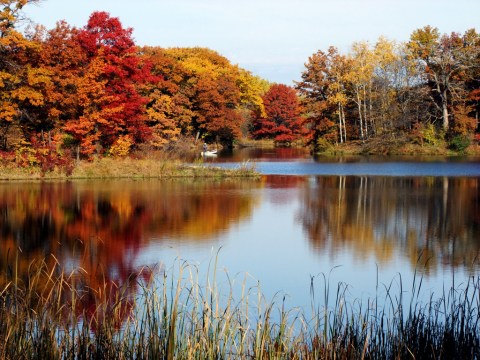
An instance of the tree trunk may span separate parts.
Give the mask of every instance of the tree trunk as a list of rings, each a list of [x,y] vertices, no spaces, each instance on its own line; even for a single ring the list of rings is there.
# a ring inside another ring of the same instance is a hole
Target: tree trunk
[[[364,114],[363,118],[365,127],[364,134],[365,138],[368,138],[368,124],[367,109],[366,98],[367,100],[366,87],[366,86],[363,87],[364,99],[364,105],[363,103],[364,110]]]
[[[342,143],[344,142],[343,139],[342,120],[342,115],[341,106],[342,108],[340,101],[338,104],[338,111],[339,129],[339,137],[340,143]]]
[[[442,94],[442,100],[443,124],[443,128],[445,132],[448,131],[449,125],[449,114],[448,109],[447,92],[445,89]]]
[[[359,116],[360,136],[362,141],[364,140],[364,133],[362,117],[362,105],[359,93],[359,91],[357,88],[357,103],[359,115]]]

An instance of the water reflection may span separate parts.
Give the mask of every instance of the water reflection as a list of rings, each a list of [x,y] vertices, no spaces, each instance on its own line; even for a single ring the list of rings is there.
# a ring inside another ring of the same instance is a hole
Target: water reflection
[[[32,260],[45,258],[53,264],[58,261],[64,270],[80,268],[95,278],[96,274],[121,284],[137,271],[135,261],[140,249],[146,247],[150,241],[160,242],[166,239],[178,239],[184,242],[213,242],[220,233],[250,216],[256,202],[251,192],[245,190],[262,185],[254,182],[231,182],[212,183],[199,181],[193,182],[125,181],[98,181],[88,182],[9,184],[0,184],[0,275],[4,281],[9,272],[4,270],[16,267],[17,273],[25,275]]]
[[[426,279],[434,281],[440,289],[446,271],[463,275],[477,271],[480,252],[480,177],[456,177],[304,176],[264,176],[261,181],[224,181],[220,182],[184,181],[167,182],[155,180],[129,181],[93,181],[56,183],[0,184],[0,283],[17,276],[26,282],[28,269],[34,259],[46,258],[50,269],[55,265],[67,273],[76,270],[88,275],[74,285],[92,291],[84,299],[84,309],[95,308],[101,296],[111,299],[119,296],[116,292],[141,274],[143,266],[164,263],[168,267],[178,258],[207,263],[211,260],[212,249],[222,248],[218,265],[234,275],[248,272],[265,284],[261,291],[275,295],[277,290],[303,297],[295,304],[308,304],[309,275],[327,273],[337,265],[342,265],[337,280],[356,283],[359,293],[374,283],[376,263],[388,282],[398,271],[405,277],[411,277],[420,257],[420,265],[426,264]]]
[[[314,177],[303,189],[303,199],[299,217],[313,249],[318,252],[329,252],[333,258],[343,251],[353,251],[356,258],[366,260],[373,254],[379,263],[393,262],[393,257],[400,254],[408,259],[413,269],[417,266],[419,259],[422,267],[425,263],[427,272],[440,267],[453,267],[462,266],[472,271],[480,254],[480,207],[479,178],[457,178],[435,177],[403,178],[395,177]]]
[[[259,148],[248,147],[230,151],[222,151],[219,157],[213,160],[217,162],[237,162],[241,163],[247,161],[285,161],[292,160],[296,161],[301,160],[311,160],[310,152],[308,148]]]

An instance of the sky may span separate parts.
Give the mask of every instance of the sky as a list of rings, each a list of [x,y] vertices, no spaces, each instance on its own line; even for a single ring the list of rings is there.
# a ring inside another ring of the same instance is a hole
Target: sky
[[[24,9],[26,16],[36,23],[44,25],[50,29],[60,20],[66,20],[71,26],[82,27],[86,24],[91,13],[95,11],[106,11],[113,17],[118,17],[124,27],[133,28],[133,37],[138,45],[169,47],[187,47],[194,46],[207,47],[218,52],[235,64],[270,81],[290,85],[299,80],[309,56],[320,50],[327,50],[329,46],[336,46],[343,53],[347,53],[355,41],[368,41],[373,45],[382,34],[391,40],[406,41],[414,30],[429,25],[436,27],[443,33],[460,32],[473,28],[480,32],[480,0],[83,0],[79,1],[63,0],[43,0],[37,5],[29,5]]]

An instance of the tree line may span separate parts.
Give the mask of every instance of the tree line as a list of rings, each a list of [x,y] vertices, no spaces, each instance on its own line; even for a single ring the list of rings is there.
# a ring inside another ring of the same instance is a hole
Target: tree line
[[[326,51],[319,51],[309,57],[297,89],[301,95],[305,114],[311,130],[310,135],[312,143],[318,148],[324,147],[330,143],[344,143],[350,140],[367,140],[379,137],[385,141],[408,141],[420,143],[427,142],[435,146],[446,140],[457,150],[461,150],[476,136],[478,141],[480,101],[480,36],[473,28],[463,33],[441,34],[437,28],[427,26],[413,31],[408,42],[399,43],[380,37],[373,47],[367,42],[355,42],[347,55],[340,53],[337,48],[331,47]]]
[[[72,156],[90,158],[96,154],[124,155],[141,146],[151,149],[161,149],[183,138],[221,143],[230,147],[234,140],[248,134],[252,111],[261,114],[265,113],[262,96],[268,91],[269,83],[234,64],[213,50],[202,48],[182,48],[138,47],[132,37],[132,29],[124,28],[119,20],[104,12],[93,12],[84,28],[75,28],[63,21],[58,22],[55,28],[49,30],[40,25],[23,33],[17,30],[23,7],[37,0],[7,1],[2,3],[0,18],[0,149],[4,154],[14,152],[22,162],[36,162],[39,156],[53,156],[59,152],[72,152]]]
[[[480,37],[473,29],[461,34],[441,35],[437,29],[428,26],[413,32],[409,42],[400,44],[381,37],[373,47],[367,42],[355,43],[348,55],[341,54],[335,47],[314,53],[305,64],[305,69],[295,87],[271,83],[234,64],[216,52],[206,48],[165,48],[150,46],[140,47],[135,44],[131,28],[124,28],[119,20],[105,12],[94,12],[84,27],[76,28],[61,20],[52,30],[40,25],[25,31],[19,31],[24,6],[40,0],[5,0],[0,7],[0,161],[14,160],[20,165],[42,164],[47,169],[71,158],[91,159],[96,155],[125,156],[135,149],[167,149],[180,142],[216,142],[228,146],[242,138],[271,139],[280,145],[309,144],[317,151],[331,145],[356,140],[410,141],[435,144],[446,139],[460,149],[478,136],[478,115],[480,107]]]

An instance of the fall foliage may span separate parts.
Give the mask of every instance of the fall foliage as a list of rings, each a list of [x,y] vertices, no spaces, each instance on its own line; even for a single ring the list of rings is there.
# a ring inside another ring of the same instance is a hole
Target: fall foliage
[[[132,29],[123,27],[119,19],[104,12],[93,12],[84,28],[73,28],[62,20],[51,30],[40,26],[23,34],[17,31],[17,15],[26,4],[33,1],[12,1],[2,3],[0,79],[0,151],[22,155],[28,165],[40,164],[39,153],[49,153],[52,157],[91,158],[100,155],[125,156],[141,145],[154,149],[166,148],[180,139],[188,139],[193,143],[198,140],[221,143],[227,146],[246,134],[251,111],[264,112],[262,96],[269,86],[267,82],[238,67],[216,52],[205,48],[181,48],[137,47],[132,37]]]
[[[277,145],[310,144],[314,151],[321,151],[336,144],[374,141],[391,144],[411,143],[450,146],[453,150],[462,151],[471,143],[479,140],[480,84],[480,36],[473,28],[463,33],[441,34],[437,28],[427,26],[413,31],[408,42],[401,44],[381,36],[375,44],[362,41],[353,44],[349,53],[343,54],[333,46],[324,51],[319,50],[310,56],[294,89],[282,84],[271,84],[234,64],[214,50],[199,47],[185,48],[138,47],[132,36],[132,29],[123,27],[120,20],[104,12],[93,12],[85,26],[76,29],[62,20],[51,30],[40,25],[23,33],[18,30],[23,8],[37,0],[5,0],[0,6],[0,148],[3,158],[14,158],[20,166],[39,165],[46,171],[55,166],[70,169],[72,159],[92,159],[97,156],[128,156],[133,150],[170,149],[181,143],[195,144],[201,141],[230,147],[242,138],[273,139]]]
[[[258,111],[254,119],[252,135],[258,139],[267,138],[274,139],[276,143],[283,144],[289,144],[302,137],[304,130],[300,106],[297,96],[296,91],[292,88],[282,84],[273,84],[263,97],[265,111],[265,115]]]
[[[473,28],[464,33],[440,34],[437,28],[427,26],[413,31],[409,42],[402,44],[380,37],[373,47],[367,42],[357,42],[352,45],[350,53],[342,55],[332,46],[326,53],[320,50],[309,58],[297,88],[302,96],[302,102],[305,107],[314,147],[319,148],[327,143],[341,143],[350,140],[368,141],[375,138],[398,144],[402,142],[427,143],[436,146],[445,140],[453,150],[463,151],[479,132],[478,71],[480,64],[480,36]]]

